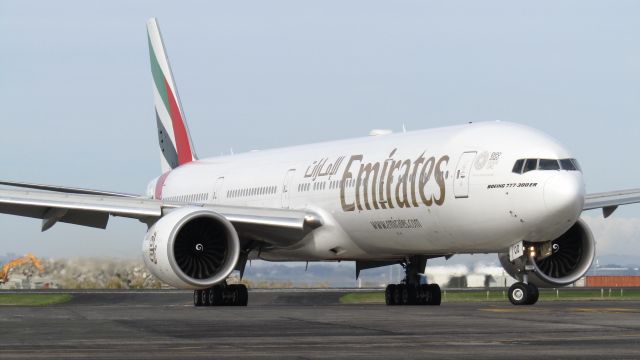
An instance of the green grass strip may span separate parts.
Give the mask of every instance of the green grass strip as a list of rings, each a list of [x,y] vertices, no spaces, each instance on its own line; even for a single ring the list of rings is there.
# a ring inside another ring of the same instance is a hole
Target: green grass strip
[[[0,306],[45,306],[63,303],[70,301],[72,298],[72,294],[17,294],[13,293],[11,294],[0,294]]]
[[[573,289],[540,289],[540,300],[550,301],[575,300],[636,300],[640,299],[640,289],[636,290],[625,289],[621,291],[620,289],[610,289],[606,288],[602,289],[581,289],[577,290]],[[453,302],[496,301],[508,301],[507,294],[507,289],[493,289],[489,290],[470,290],[466,291],[454,290],[442,290],[442,302]],[[384,291],[371,292],[356,292],[346,294],[340,297],[340,303],[345,304],[384,304]]]

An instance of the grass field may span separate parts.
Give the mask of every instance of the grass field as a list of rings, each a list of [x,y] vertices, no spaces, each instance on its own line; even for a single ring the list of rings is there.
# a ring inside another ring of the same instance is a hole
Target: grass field
[[[0,294],[0,306],[44,306],[58,304],[67,302],[72,299],[72,295],[68,294]]]
[[[640,299],[640,289],[617,289],[613,288],[593,289],[540,289],[540,300],[548,301],[579,300],[636,300]],[[491,301],[503,301],[507,300],[507,289],[493,289],[489,290],[442,290],[442,301],[450,302]],[[384,304],[384,291],[370,292],[356,292],[343,295],[339,301],[344,304],[364,304],[371,303]]]

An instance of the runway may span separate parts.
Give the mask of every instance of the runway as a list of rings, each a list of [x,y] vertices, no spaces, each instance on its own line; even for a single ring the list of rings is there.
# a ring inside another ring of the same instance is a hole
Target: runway
[[[541,302],[531,307],[515,307],[509,304],[492,302],[444,303],[440,307],[421,306],[341,305],[337,301],[343,293],[334,291],[251,291],[249,307],[192,307],[190,291],[135,291],[73,292],[74,299],[68,303],[43,307],[0,306],[0,359],[66,358],[191,359],[204,358],[227,359],[276,358],[316,359],[326,358],[474,358],[557,357],[578,358],[640,358],[640,301],[569,301]]]

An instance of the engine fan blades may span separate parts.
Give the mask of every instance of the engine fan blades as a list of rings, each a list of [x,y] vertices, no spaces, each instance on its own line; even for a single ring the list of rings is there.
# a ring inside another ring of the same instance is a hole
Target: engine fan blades
[[[558,278],[565,276],[577,267],[582,258],[582,249],[580,240],[576,241],[579,237],[572,233],[576,230],[571,229],[561,237],[553,242],[554,248],[555,250],[557,244],[557,250],[551,255],[543,259],[536,262],[539,268],[546,274],[553,277]]]
[[[226,239],[223,231],[215,224],[204,219],[194,219],[182,228],[174,244],[174,251],[176,263],[185,274],[196,279],[205,279],[210,277],[217,272],[224,263],[227,253]]]

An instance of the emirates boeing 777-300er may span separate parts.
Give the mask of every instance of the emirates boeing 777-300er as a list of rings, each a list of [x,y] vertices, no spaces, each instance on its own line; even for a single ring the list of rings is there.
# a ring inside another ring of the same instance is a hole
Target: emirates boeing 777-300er
[[[196,156],[156,20],[149,19],[147,29],[162,174],[150,182],[144,196],[94,190],[4,181],[0,183],[17,189],[0,189],[0,212],[42,219],[43,232],[60,222],[105,229],[110,215],[137,219],[149,225],[142,244],[144,263],[161,281],[178,288],[193,289],[195,306],[248,304],[247,287],[225,281],[234,270],[243,273],[248,260],[289,261],[356,261],[356,277],[361,270],[401,263],[407,273],[402,283],[387,285],[385,299],[388,305],[422,304],[439,306],[442,294],[437,283],[423,284],[427,259],[472,253],[496,253],[507,273],[520,280],[509,288],[509,300],[516,305],[533,305],[538,299],[538,286],[565,286],[584,276],[595,257],[595,240],[589,228],[579,217],[584,210],[601,209],[606,218],[621,205],[640,202],[640,189],[586,194],[579,162],[558,141],[533,128],[506,122],[487,122],[395,134],[379,132],[367,137],[203,159]]]

